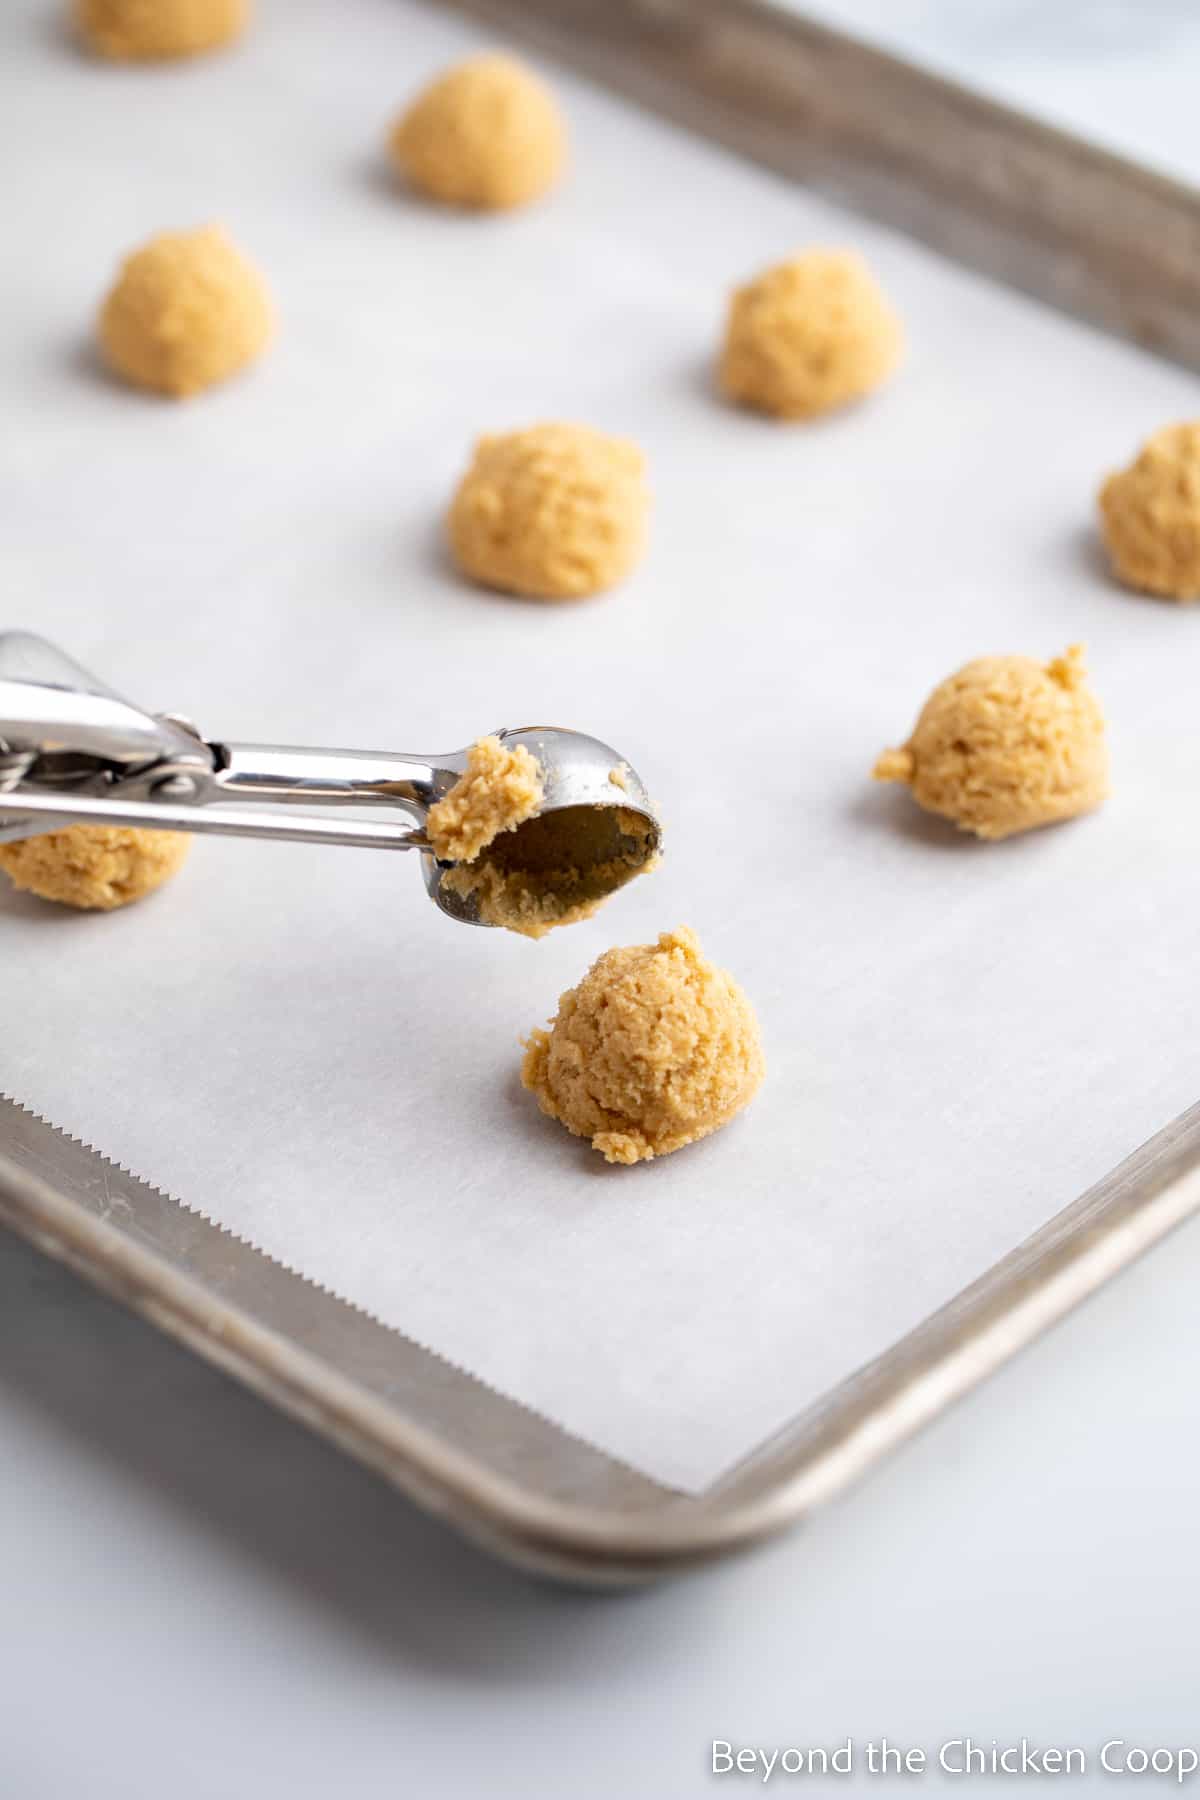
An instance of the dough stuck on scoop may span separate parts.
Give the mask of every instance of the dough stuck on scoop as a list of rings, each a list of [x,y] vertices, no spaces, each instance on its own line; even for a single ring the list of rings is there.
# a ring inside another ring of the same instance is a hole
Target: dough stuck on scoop
[[[439,861],[471,864],[499,834],[512,831],[536,814],[544,797],[540,768],[531,753],[522,744],[508,749],[495,734],[480,739],[469,751],[467,770],[444,798],[429,809],[426,834]]]
[[[567,135],[562,116],[551,92],[537,76],[515,57],[494,53],[472,58],[450,69],[425,89],[395,124],[388,143],[393,162],[412,187],[438,202],[483,210],[505,210],[522,206],[542,196],[558,182],[567,162]]]
[[[645,817],[628,808],[583,804],[539,813],[544,800],[542,770],[525,745],[507,746],[495,735],[480,739],[469,751],[467,771],[428,813],[427,835],[437,860],[453,864],[441,873],[440,889],[466,903],[466,909],[484,924],[503,927],[533,939],[591,915],[612,892],[655,864],[653,827]]]
[[[704,959],[693,931],[683,929],[661,934],[657,943],[612,949],[600,957],[577,986],[562,995],[550,1031],[535,1029],[526,1042],[521,1077],[543,1112],[590,1142],[609,1162],[629,1164],[668,1154],[721,1128],[749,1103],[763,1079],[764,1066],[757,1021],[748,999],[730,976]]]
[[[814,249],[775,265],[733,292],[718,370],[719,385],[732,400],[782,419],[808,419],[854,401],[876,388],[892,370],[902,351],[902,331],[898,320],[862,258],[854,252]]]
[[[972,661],[933,690],[906,745],[881,754],[874,768],[875,780],[905,782],[918,804],[984,839],[996,839],[1066,819],[1099,807],[1108,793],[1108,761],[1101,706],[1087,684],[1083,648],[1077,644],[1045,665],[1025,656],[991,656]]]
[[[271,302],[263,279],[218,225],[196,230],[160,233],[126,258],[100,312],[98,330],[108,364],[132,385],[179,398],[187,397],[229,377],[262,352],[274,328]]]
[[[215,49],[236,39],[245,28],[250,11],[249,0],[74,0],[73,13],[76,29],[87,46],[99,55],[116,60],[152,60],[187,56]]]
[[[1184,602],[1200,598],[1200,421],[1169,426],[1150,437],[1130,467],[1108,476],[1099,494],[1103,534],[1115,573],[1122,582],[1139,591]]]
[[[535,940],[544,937],[550,930],[591,917],[606,899],[637,876],[651,872],[657,865],[656,832],[644,815],[618,806],[581,805],[536,816],[509,836],[499,836],[474,863],[457,863],[442,875],[442,887],[474,906],[481,923],[505,928]]]
[[[547,423],[504,435],[481,437],[454,497],[448,519],[449,540],[456,563],[472,580],[501,591],[543,600],[578,598],[611,588],[631,571],[643,549],[649,503],[643,454],[634,443],[573,424]]]
[[[189,853],[192,838],[186,833],[120,827],[75,825],[57,831],[0,845],[0,868],[7,872],[15,886],[47,900],[86,910],[115,910],[156,890],[178,871]]]

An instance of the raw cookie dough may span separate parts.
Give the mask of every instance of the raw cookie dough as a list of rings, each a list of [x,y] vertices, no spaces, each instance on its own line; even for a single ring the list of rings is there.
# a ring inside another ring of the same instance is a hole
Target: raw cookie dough
[[[154,891],[178,871],[188,854],[192,840],[186,833],[120,827],[75,825],[60,830],[0,845],[0,865],[17,887],[46,899],[81,909],[113,911]]]
[[[508,434],[481,438],[453,499],[448,520],[449,541],[457,564],[468,576],[486,586],[530,598],[553,600],[581,597],[610,588],[628,574],[640,556],[644,542],[649,501],[643,454],[632,442],[577,425],[550,422]]]
[[[1100,806],[1108,793],[1108,763],[1102,709],[1086,682],[1083,646],[1075,645],[1046,665],[1025,656],[993,656],[971,661],[932,691],[905,746],[882,753],[874,768],[875,779],[907,783],[919,805],[986,839],[996,839],[1075,816]]]
[[[125,259],[101,310],[98,327],[101,344],[110,366],[133,385],[177,397],[186,397],[225,379],[261,353],[274,327],[271,303],[263,278],[217,225],[191,231],[160,233]]]
[[[531,819],[512,836],[497,838],[475,863],[458,863],[442,875],[442,886],[463,899],[475,901],[479,917],[485,924],[500,926],[537,940],[552,929],[590,917],[609,896],[636,876],[651,872],[657,864],[653,828],[644,816],[627,808],[588,805],[557,811]]]
[[[441,861],[473,863],[483,849],[502,833],[512,831],[536,814],[544,796],[540,768],[526,746],[507,747],[494,735],[479,740],[469,751],[467,770],[445,797],[430,808],[427,821],[427,834],[435,855]]]
[[[851,251],[810,250],[768,269],[732,294],[718,371],[719,384],[731,399],[782,419],[807,419],[853,401],[877,387],[895,366],[902,348],[902,331],[897,318],[862,258]]]
[[[1141,591],[1182,601],[1200,599],[1200,421],[1169,426],[1150,437],[1131,466],[1108,477],[1099,494],[1103,533],[1115,573],[1126,585]]]
[[[753,1097],[765,1072],[757,1023],[748,999],[729,975],[704,959],[693,931],[682,929],[660,935],[657,943],[609,950],[595,962],[578,986],[563,994],[549,1032],[535,1029],[527,1041],[521,1076],[543,1112],[590,1142],[609,1162],[629,1164],[670,1153],[726,1125]]]
[[[558,181],[566,164],[567,142],[564,122],[552,94],[542,81],[517,59],[499,53],[469,59],[446,72],[425,89],[394,126],[388,143],[393,161],[411,186],[440,202],[487,210],[502,210],[521,206],[541,196]]]
[[[244,30],[249,14],[249,0],[74,0],[73,13],[76,28],[85,43],[98,54],[117,60],[159,59],[185,56],[213,49],[232,41]]]

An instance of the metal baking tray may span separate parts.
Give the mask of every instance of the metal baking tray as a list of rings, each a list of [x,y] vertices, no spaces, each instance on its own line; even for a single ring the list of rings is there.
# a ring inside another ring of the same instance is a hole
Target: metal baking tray
[[[630,1469],[284,1267],[8,1099],[0,1098],[0,1220],[384,1475],[420,1504],[511,1561],[567,1579],[612,1584],[639,1582],[741,1549],[797,1521],[987,1375],[1200,1205],[1200,1106],[1185,1114],[900,1342],[826,1396],[703,1493],[684,1496]],[[913,235],[958,260],[1193,368],[1200,368],[1200,195],[819,25],[739,0],[482,0],[461,9],[703,134]]]

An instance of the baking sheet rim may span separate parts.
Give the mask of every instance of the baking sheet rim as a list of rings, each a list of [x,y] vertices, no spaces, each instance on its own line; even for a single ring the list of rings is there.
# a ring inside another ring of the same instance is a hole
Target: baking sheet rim
[[[511,1559],[547,1573],[606,1583],[635,1581],[711,1559],[775,1533],[839,1491],[1200,1207],[1200,1105],[1181,1116],[947,1304],[696,1496],[684,1496],[628,1470],[639,1504],[605,1507],[565,1501],[491,1468],[277,1330],[268,1329],[250,1308],[225,1301],[183,1266],[82,1205],[0,1149],[0,1220],[390,1479],[413,1498]],[[862,59],[864,91],[889,74],[976,112],[986,127],[1028,128],[1029,144],[1063,156],[1063,179],[1084,169],[1113,184],[1128,181],[1166,207],[1185,207],[1190,224],[1200,215],[1200,195],[945,82],[853,40],[753,0],[722,15],[723,30],[740,15],[758,30],[773,24],[788,39]],[[623,1477],[625,1465],[460,1371],[485,1402],[527,1414],[562,1458],[586,1457]],[[495,0],[457,0],[458,8],[534,34],[556,8],[568,22],[574,0],[539,0],[521,20]],[[1164,277],[1153,296],[1167,322],[1157,341],[1189,361],[1192,341],[1168,335],[1184,296]],[[261,1259],[264,1255],[131,1175],[137,1186],[221,1236],[227,1258]],[[678,0],[658,24],[702,27],[715,21],[705,0]],[[42,1120],[51,1135],[107,1172],[116,1165]],[[622,0],[615,11],[655,32],[659,12]],[[1138,337],[1137,319],[1115,306],[1105,322]],[[327,1302],[378,1330],[389,1330],[332,1293]],[[611,61],[611,20],[597,34]],[[307,1289],[303,1276],[284,1269],[285,1278]],[[395,1343],[423,1349],[397,1330]]]
[[[214,1294],[198,1279],[0,1152],[0,1221],[383,1475],[413,1499],[491,1549],[536,1572],[602,1585],[626,1585],[707,1562],[773,1535],[828,1500],[1066,1314],[1200,1207],[1200,1103],[1176,1120],[952,1301],[698,1496],[658,1489],[662,1502],[634,1511],[560,1501],[491,1469],[239,1307]],[[222,1239],[229,1258],[274,1261],[136,1177],[124,1177]],[[563,1449],[622,1466],[549,1421],[530,1415]],[[316,1290],[325,1303],[374,1328],[378,1323],[333,1293]],[[101,1152],[74,1142],[96,1170],[120,1172]],[[290,1282],[312,1288],[297,1272],[275,1265]],[[64,1144],[72,1141],[46,1121],[37,1121]]]

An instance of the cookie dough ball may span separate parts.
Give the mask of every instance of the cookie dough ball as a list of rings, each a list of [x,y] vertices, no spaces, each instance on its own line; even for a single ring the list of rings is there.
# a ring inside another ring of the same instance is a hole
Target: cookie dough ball
[[[756,1016],[734,979],[704,959],[694,933],[683,929],[662,934],[656,943],[610,950],[598,959],[577,987],[563,994],[549,1032],[536,1029],[527,1041],[521,1081],[533,1092],[542,1111],[591,1143],[609,1162],[630,1164],[672,1152],[723,1127],[750,1101],[761,1082],[764,1068]]]
[[[1131,466],[1108,477],[1099,494],[1103,533],[1114,571],[1122,582],[1140,591],[1184,602],[1200,598],[1200,421],[1167,427],[1150,437]]]
[[[471,863],[501,834],[512,831],[536,815],[545,797],[539,764],[524,745],[507,747],[493,734],[478,741],[468,752],[467,770],[445,796],[428,810],[427,834],[435,856],[441,861]]]
[[[259,355],[270,338],[273,322],[271,302],[263,278],[217,225],[194,231],[161,233],[125,259],[101,310],[98,329],[103,352],[112,368],[134,386],[176,397],[187,397],[227,378]]]
[[[972,661],[935,688],[922,710],[910,739],[901,749],[885,751],[874,766],[875,779],[907,783],[918,804],[984,839],[998,839],[1090,811],[1102,803],[1108,792],[1108,763],[1102,710],[1087,683],[1081,645],[1045,664],[1024,656],[987,657]]]
[[[782,419],[809,419],[864,396],[883,381],[897,362],[902,348],[902,331],[897,318],[862,258],[853,252],[812,250],[770,268],[732,294],[717,377],[723,390],[732,400]]]
[[[0,845],[0,865],[16,886],[44,899],[87,910],[114,910],[153,892],[177,872],[189,853],[191,838],[185,833],[116,827],[75,825],[58,831]]]
[[[100,55],[117,60],[148,60],[187,56],[216,48],[235,40],[245,28],[249,14],[249,0],[74,0],[73,13],[76,29],[87,46]]]
[[[394,126],[390,138],[391,159],[410,185],[436,201],[481,210],[503,210],[518,207],[538,198],[555,185],[564,170],[567,154],[566,128],[556,103],[547,86],[516,58],[491,53],[471,59],[449,70],[425,89]]]
[[[642,452],[631,442],[577,425],[554,423],[478,440],[472,461],[455,494],[448,519],[449,540],[456,563],[473,581],[506,592],[547,601],[576,598],[608,589],[624,578],[637,562],[644,546],[649,500]]]

